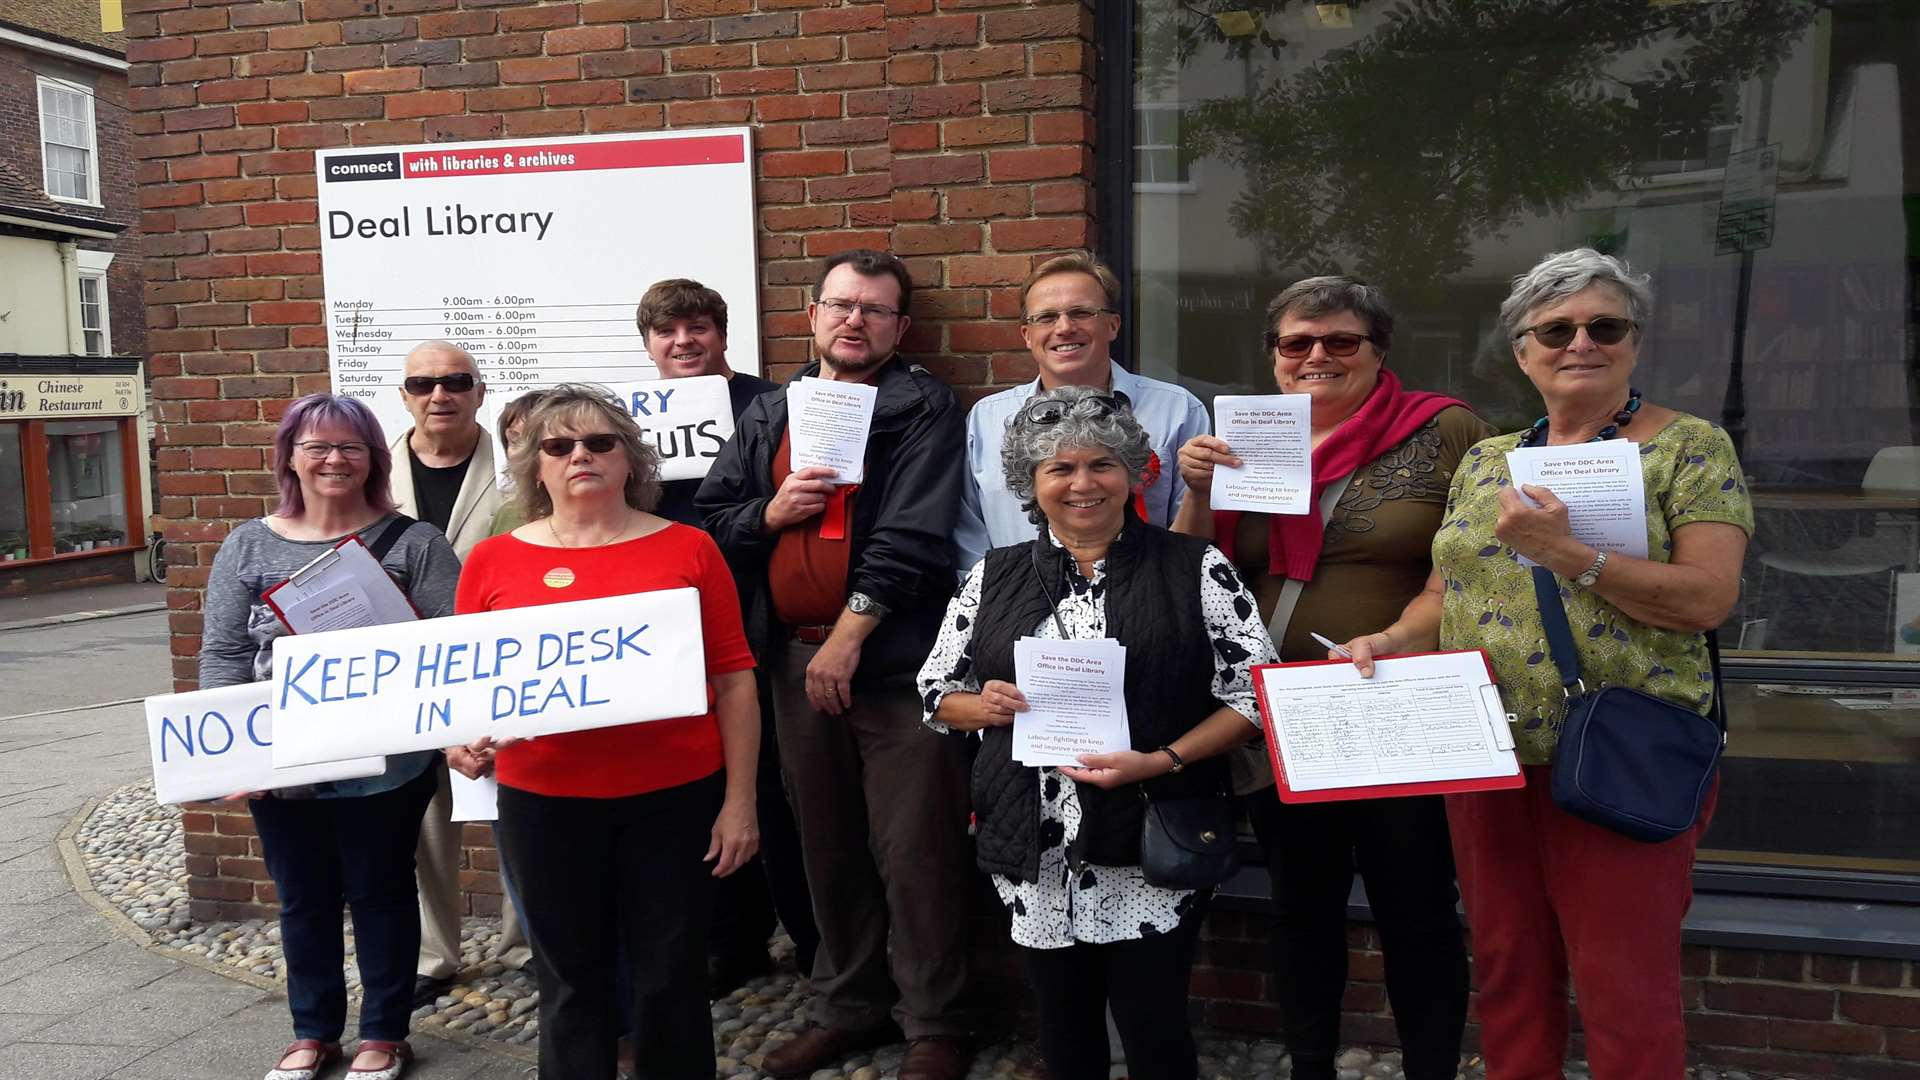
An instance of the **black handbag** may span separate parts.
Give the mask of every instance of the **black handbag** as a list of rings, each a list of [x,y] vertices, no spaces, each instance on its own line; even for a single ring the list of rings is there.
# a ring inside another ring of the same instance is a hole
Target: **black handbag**
[[[1716,777],[1718,762],[1726,744],[1726,725],[1721,690],[1717,636],[1707,634],[1714,692],[1712,713],[1704,716],[1690,708],[1632,689],[1611,686],[1589,691],[1581,679],[1580,662],[1555,578],[1548,570],[1536,567],[1532,572],[1543,628],[1567,698],[1560,734],[1552,756],[1551,793],[1556,805],[1566,812],[1636,840],[1652,843],[1668,840],[1692,828]]]
[[[1147,883],[1169,889],[1211,889],[1227,881],[1238,869],[1237,828],[1231,800],[1224,792],[1218,795],[1164,799],[1150,798],[1142,787],[1141,796],[1147,803],[1142,821],[1140,866]]]

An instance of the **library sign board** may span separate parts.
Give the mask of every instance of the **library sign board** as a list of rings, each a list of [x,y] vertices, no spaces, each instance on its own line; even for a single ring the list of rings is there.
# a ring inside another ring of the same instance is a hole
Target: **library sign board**
[[[760,373],[751,142],[746,127],[533,140],[512,140],[324,150],[316,154],[326,319],[333,388],[369,403],[390,439],[412,424],[399,391],[405,354],[422,340],[446,339],[473,354],[490,391],[481,418],[491,429],[500,406],[523,391],[571,381],[622,383],[658,377],[634,321],[635,305],[649,284],[668,277],[694,278],[723,294],[734,327],[727,358],[734,370]]]

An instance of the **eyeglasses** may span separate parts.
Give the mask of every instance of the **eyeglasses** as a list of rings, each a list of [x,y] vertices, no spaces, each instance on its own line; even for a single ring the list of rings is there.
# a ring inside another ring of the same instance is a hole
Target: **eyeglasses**
[[[1072,325],[1084,325],[1103,315],[1116,314],[1112,309],[1077,307],[1060,311],[1042,311],[1022,316],[1020,322],[1025,326],[1035,328],[1053,326],[1064,315]]]
[[[451,393],[465,393],[474,389],[478,379],[471,373],[457,373],[438,377],[422,376],[406,377],[403,381],[404,392],[414,396],[426,396],[431,394],[437,386]]]
[[[900,314],[898,310],[879,305],[859,303],[843,299],[834,298],[818,300],[817,305],[839,321],[845,321],[857,310],[867,321],[882,321],[896,317]]]
[[[1109,395],[1092,395],[1073,401],[1046,399],[1030,402],[1021,412],[1022,418],[1028,423],[1045,426],[1057,424],[1076,411],[1084,415],[1103,416],[1131,411],[1131,401],[1124,392],[1116,391]]]
[[[577,445],[583,445],[591,453],[597,455],[610,453],[620,444],[617,435],[602,433],[577,438],[563,437],[546,438],[540,441],[539,446],[542,453],[555,458],[563,458],[571,455]]]
[[[370,450],[368,444],[360,442],[351,442],[337,443],[316,440],[300,442],[295,447],[307,459],[315,461],[323,461],[337,450],[347,461],[360,461],[368,457]]]
[[[1567,320],[1550,320],[1522,330],[1514,336],[1516,341],[1531,333],[1542,346],[1553,349],[1565,348],[1572,343],[1578,330],[1584,328],[1593,344],[1604,346],[1616,344],[1628,337],[1638,326],[1632,320],[1617,316],[1602,316],[1583,323],[1578,323]]]
[[[1278,351],[1282,356],[1293,359],[1304,358],[1311,353],[1316,342],[1321,345],[1327,355],[1337,357],[1348,357],[1356,354],[1361,345],[1376,340],[1370,335],[1343,332],[1323,335],[1296,334],[1281,336],[1270,332],[1264,337],[1267,347]]]

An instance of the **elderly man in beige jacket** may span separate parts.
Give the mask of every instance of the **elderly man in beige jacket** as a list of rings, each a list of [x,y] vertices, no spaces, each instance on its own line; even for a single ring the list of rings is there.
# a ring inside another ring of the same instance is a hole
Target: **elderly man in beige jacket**
[[[492,439],[476,419],[486,391],[473,356],[457,346],[443,341],[426,341],[414,347],[406,358],[400,394],[415,423],[392,442],[391,491],[400,511],[441,529],[461,559],[489,534],[492,518],[505,499],[498,486]],[[439,788],[425,816],[416,855],[422,935],[416,982],[416,1006],[430,1000],[453,982],[461,967],[459,892],[462,828],[451,820],[451,796],[446,765],[438,762]],[[508,962],[524,962],[525,950],[510,897],[503,896],[503,928]]]

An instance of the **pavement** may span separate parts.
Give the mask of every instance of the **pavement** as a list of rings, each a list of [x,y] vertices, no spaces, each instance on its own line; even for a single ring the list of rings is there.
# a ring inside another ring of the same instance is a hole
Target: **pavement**
[[[284,995],[261,982],[225,975],[205,961],[160,949],[88,888],[70,843],[64,842],[94,800],[150,772],[140,697],[170,689],[166,619],[163,590],[154,585],[120,585],[0,600],[0,1080],[232,1080],[263,1075],[292,1036]],[[432,1080],[518,1080],[526,1065],[483,1046],[416,1032],[417,1067],[408,1075]]]

